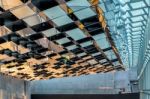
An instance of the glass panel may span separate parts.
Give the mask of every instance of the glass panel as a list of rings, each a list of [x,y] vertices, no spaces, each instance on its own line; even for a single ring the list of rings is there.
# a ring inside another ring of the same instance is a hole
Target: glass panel
[[[142,16],[137,16],[139,17],[132,17],[131,19],[133,22],[140,21],[144,20]]]
[[[92,60],[87,61],[91,64],[96,64],[98,62],[96,61],[94,59]]]
[[[33,26],[37,24],[39,24],[43,22],[45,22],[45,20],[41,17],[38,15],[34,15],[23,19],[29,26]]]
[[[130,34],[135,35],[140,35],[142,33],[139,31],[137,32],[133,32]]]
[[[0,2],[0,6],[6,10],[11,9],[11,8],[24,4],[20,1],[22,0],[1,0]],[[8,6],[3,6],[6,5]]]
[[[23,37],[29,36],[29,35],[37,33],[30,28],[26,28],[18,31],[16,32]]]
[[[107,37],[106,36],[103,32],[102,34],[99,34],[95,36],[92,37],[96,40],[102,39]]]
[[[117,66],[121,64],[117,61],[118,62],[113,62],[114,66]]]
[[[53,19],[67,14],[58,6],[51,8],[44,11],[43,12],[51,19]]]
[[[23,5],[25,6],[22,6],[17,9],[11,11],[14,15],[20,19],[24,18],[25,17],[30,16],[34,14],[35,14],[35,12],[27,6]],[[23,13],[22,14],[22,12],[23,12]]]
[[[114,18],[115,14],[114,16],[114,12],[110,11],[111,12],[106,12],[105,15],[106,19],[109,20],[113,18]]]
[[[72,50],[77,48],[77,46],[75,45],[71,45],[73,46],[65,47],[69,50]]]
[[[76,56],[80,56],[79,57],[86,55],[86,53],[81,53]]]
[[[109,51],[104,52],[110,60],[115,59],[116,59],[116,57],[113,51],[111,50]]]
[[[57,26],[60,26],[68,24],[72,22],[74,22],[66,15],[61,17],[60,17],[53,20],[51,20],[55,23],[56,23]]]
[[[103,49],[110,47],[110,45],[106,39],[107,38],[102,38],[104,39],[96,40],[96,41],[100,48]]]
[[[102,53],[98,52],[93,54],[91,55],[93,56],[100,55]]]
[[[93,44],[92,41],[90,41],[80,44],[82,47],[85,47],[89,45]]]
[[[88,1],[86,0],[74,0],[67,2],[67,5],[74,11],[76,11],[86,7],[89,7],[90,5]]]
[[[53,36],[60,33],[57,29],[53,28],[51,29],[49,29],[45,31],[42,31],[42,33],[46,35],[48,37]]]
[[[56,42],[60,44],[62,44],[66,43],[70,41],[68,38],[63,38],[56,41]]]
[[[134,16],[140,15],[145,13],[144,12],[143,9],[137,9],[139,10],[135,10],[131,11],[131,14]]]
[[[108,61],[106,59],[102,59],[101,61],[100,59],[100,63],[103,63]]]
[[[132,23],[132,26],[137,27],[138,26],[142,26],[144,24],[141,22],[135,22],[137,23]]]
[[[3,36],[11,33],[11,32],[8,28],[4,26],[0,26],[0,36]]]
[[[99,4],[99,7],[102,8],[103,11],[106,12],[105,4],[103,3]]]
[[[134,9],[140,8],[145,6],[145,5],[144,1],[140,1],[140,2],[131,3],[131,7]]]
[[[89,17],[96,15],[94,11],[93,11],[89,8],[84,9],[73,13],[81,20]]]
[[[77,28],[66,32],[67,34],[75,40],[78,40],[86,37],[86,35],[79,29]]]

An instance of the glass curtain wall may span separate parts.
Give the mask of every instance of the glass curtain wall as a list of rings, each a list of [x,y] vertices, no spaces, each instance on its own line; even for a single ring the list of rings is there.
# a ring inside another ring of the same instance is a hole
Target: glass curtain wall
[[[142,57],[138,58],[142,61],[139,61],[138,70],[138,75],[139,73],[138,77],[139,81],[139,85],[141,92],[141,99],[150,99],[150,82],[149,84],[150,80],[150,75],[149,77],[150,73],[150,19],[149,21],[149,25],[148,23],[147,28],[145,34],[145,40],[144,44],[143,49],[141,49],[140,53],[141,55],[140,56]]]
[[[150,0],[101,0],[99,6],[103,9],[104,13],[110,32],[119,51],[119,53],[123,62],[126,67],[127,68],[136,67],[138,68],[138,72],[139,88],[141,92],[141,99],[150,99],[150,73]]]

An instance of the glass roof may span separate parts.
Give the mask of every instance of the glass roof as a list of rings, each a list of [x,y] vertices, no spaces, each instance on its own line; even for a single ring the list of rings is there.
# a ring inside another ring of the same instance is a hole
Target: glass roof
[[[103,9],[105,18],[106,18],[109,28],[111,32],[110,32],[117,47],[120,54],[122,60],[124,64],[127,68],[129,67],[133,67],[137,65],[139,52],[142,44],[143,42],[144,33],[148,19],[148,8],[150,4],[150,1],[148,0],[112,0],[111,2],[107,0],[103,0],[102,2],[101,0],[99,6]]]

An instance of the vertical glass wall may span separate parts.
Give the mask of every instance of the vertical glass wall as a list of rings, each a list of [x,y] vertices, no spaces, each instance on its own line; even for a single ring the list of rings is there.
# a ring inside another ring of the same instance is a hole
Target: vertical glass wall
[[[138,73],[139,85],[141,93],[141,99],[150,99],[150,13],[149,14],[149,18],[147,26],[144,37],[145,37],[144,39],[144,43],[142,48],[140,50],[140,55],[139,59],[140,61],[138,63]],[[149,11],[150,12],[150,8]]]
[[[150,0],[101,0],[99,6],[103,9],[105,18],[109,28],[111,34],[118,49],[120,55],[123,62],[127,69],[128,68],[133,67],[137,67],[138,69],[138,74],[139,86],[141,93],[141,99],[150,99]]]

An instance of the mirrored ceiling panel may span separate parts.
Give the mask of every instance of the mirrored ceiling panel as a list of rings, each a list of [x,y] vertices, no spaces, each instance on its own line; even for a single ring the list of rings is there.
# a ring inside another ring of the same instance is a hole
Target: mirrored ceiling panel
[[[126,16],[122,16],[120,20],[117,21],[114,19],[120,16],[111,10],[115,8],[115,4],[108,1],[109,6],[104,3],[107,1],[91,0],[24,0],[1,0],[0,5],[1,9],[0,10],[0,67],[1,73],[22,79],[27,80],[36,80],[58,78],[85,75],[98,73],[102,73],[114,71],[125,70],[125,68],[122,64],[122,60],[121,59],[114,41],[112,38],[111,33],[115,28],[113,26],[121,23]],[[131,36],[137,34],[143,34],[142,29],[145,27],[140,27],[147,23],[143,21],[148,17],[145,14],[147,13],[147,9],[142,8],[137,15],[137,8],[141,6],[134,7],[134,3],[125,7],[133,7],[134,11],[129,11],[126,22],[127,24],[126,30],[132,33],[127,37],[138,45],[137,43],[139,36]],[[129,16],[135,16],[129,19]],[[133,24],[128,24],[129,22],[133,22]],[[119,33],[120,29],[115,33]],[[141,21],[136,23],[136,20]],[[144,14],[141,16],[137,16],[141,14]],[[118,26],[119,29],[121,26]]]

